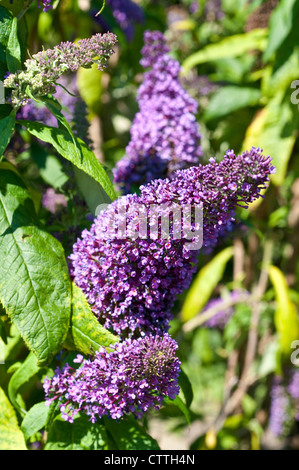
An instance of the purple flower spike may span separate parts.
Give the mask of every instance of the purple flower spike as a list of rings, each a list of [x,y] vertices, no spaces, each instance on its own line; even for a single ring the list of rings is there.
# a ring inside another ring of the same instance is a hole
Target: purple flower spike
[[[90,230],[83,231],[82,236],[74,245],[70,260],[71,273],[75,282],[83,291],[94,313],[105,328],[110,329],[123,337],[138,335],[142,332],[157,334],[168,330],[169,321],[172,317],[171,310],[178,295],[188,288],[196,269],[198,250],[202,247],[210,251],[234,220],[236,206],[247,207],[249,203],[260,197],[260,190],[268,182],[271,164],[271,158],[263,156],[261,149],[253,148],[238,156],[231,152],[221,161],[177,171],[172,179],[156,180],[140,188],[140,195],[126,195],[115,201],[99,213]],[[187,236],[183,229],[188,223],[188,210],[191,215],[190,230]],[[162,219],[168,221],[169,235],[162,225]],[[202,212],[202,219],[196,219],[197,208]],[[233,191],[229,188],[231,184],[237,185],[237,189]]]
[[[73,361],[81,364],[77,370],[67,364],[62,370],[57,369],[52,379],[46,378],[44,382],[47,404],[57,399],[63,419],[72,423],[75,416],[79,411],[89,416],[92,423],[106,415],[113,419],[118,419],[130,413],[139,418],[150,408],[159,408],[166,396],[172,399],[179,393],[178,378],[180,370],[180,363],[176,356],[177,344],[168,334],[162,336],[150,336],[134,340],[130,340],[111,346],[110,352],[101,347],[93,359],[82,361],[81,354]]]
[[[145,32],[144,37],[145,44],[142,50],[141,66],[151,69],[144,74],[144,80],[139,89],[137,95],[139,110],[134,119],[131,129],[131,139],[126,149],[126,154],[117,164],[114,170],[114,178],[116,183],[124,193],[132,193],[141,185],[158,178],[165,178],[170,175],[176,170],[190,167],[198,164],[202,153],[200,145],[200,136],[198,126],[195,117],[197,110],[197,103],[182,87],[179,80],[180,67],[179,63],[168,55],[169,50],[162,32],[157,31]]]
[[[44,12],[48,12],[49,10],[53,9],[53,5],[52,4],[53,0],[41,0],[41,1],[43,5],[43,10]],[[38,5],[39,9],[41,7],[40,4],[40,0],[38,0]]]
[[[286,432],[289,427],[292,420],[290,413],[291,409],[291,405],[290,398],[284,385],[281,377],[275,377],[273,383],[271,391],[271,405],[270,410],[269,429],[278,437],[284,436]]]

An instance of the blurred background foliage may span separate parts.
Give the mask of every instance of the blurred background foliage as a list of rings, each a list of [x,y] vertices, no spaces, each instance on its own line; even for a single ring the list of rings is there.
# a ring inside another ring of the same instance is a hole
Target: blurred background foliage
[[[60,42],[87,37],[94,33],[109,30],[118,35],[118,46],[107,71],[99,72],[93,68],[80,70],[77,79],[79,93],[87,105],[91,139],[97,156],[109,171],[124,154],[130,138],[131,125],[137,111],[136,92],[142,80],[142,68],[139,63],[144,31],[158,29],[164,33],[172,54],[182,65],[181,78],[183,85],[199,103],[197,119],[201,130],[204,163],[212,156],[219,160],[231,147],[238,153],[253,146],[264,148],[264,154],[272,156],[278,173],[273,175],[266,196],[247,210],[240,208],[235,227],[211,254],[201,254],[198,272],[190,289],[176,302],[176,315],[171,327],[171,333],[179,343],[179,353],[184,373],[181,380],[183,402],[190,410],[166,405],[161,413],[149,415],[147,425],[152,434],[160,443],[162,449],[299,449],[298,404],[294,400],[284,412],[285,423],[281,435],[277,437],[270,428],[272,390],[275,377],[286,383],[290,373],[296,372],[296,364],[290,362],[295,340],[299,340],[298,312],[299,304],[299,239],[297,232],[299,225],[299,113],[296,89],[299,85],[299,40],[298,36],[299,0],[186,0],[176,1],[134,0],[141,12],[139,17],[128,11],[129,27],[124,28],[113,15],[112,2],[107,1],[102,14],[95,18],[102,5],[98,0],[55,0],[54,9],[46,13],[32,4],[22,34],[31,54]],[[68,233],[63,241],[68,252],[71,232],[78,234],[89,223],[87,206],[78,204],[78,188],[68,189],[68,210],[58,219],[41,205],[40,188],[52,188],[62,195],[70,174],[52,149],[41,145],[20,130],[21,144],[16,139],[6,156],[30,182],[41,216],[51,232]],[[5,389],[12,371],[10,365],[16,357],[22,358],[22,343],[17,333],[9,330],[9,323],[2,322],[2,339],[8,333],[5,365],[1,365],[0,386]],[[205,324],[215,299],[219,301],[217,310],[228,314],[225,325],[210,327]],[[25,400],[33,401],[29,381],[24,392]],[[20,0],[14,0],[10,8],[19,8]],[[0,2],[4,6],[10,2],[5,0]]]

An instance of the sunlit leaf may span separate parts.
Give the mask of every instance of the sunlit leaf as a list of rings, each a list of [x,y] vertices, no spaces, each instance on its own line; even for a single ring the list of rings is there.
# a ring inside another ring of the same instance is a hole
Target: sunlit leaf
[[[78,168],[86,173],[98,182],[103,188],[112,201],[116,198],[116,194],[112,184],[105,170],[94,154],[81,139],[75,137],[75,145],[74,143],[74,139],[67,130],[60,128],[54,128],[38,122],[24,121],[19,121],[19,123],[25,126],[30,133],[41,140],[50,144],[65,158],[73,163]],[[78,153],[78,148],[80,152]]]
[[[233,35],[221,40],[214,44],[210,44],[197,52],[189,56],[182,64],[183,70],[183,74],[185,74],[194,67],[200,64],[225,58],[239,56],[252,50],[258,50],[263,51],[267,44],[267,35],[268,33],[266,29],[255,29],[247,33],[234,35]]]
[[[278,186],[282,184],[285,178],[289,160],[291,156],[298,134],[298,109],[287,100],[281,103],[281,97],[276,96],[260,111],[256,115],[250,126],[248,128],[242,146],[244,150],[253,146],[263,148],[264,155],[270,155],[273,159],[273,164],[276,168],[276,173],[271,176],[271,181]]]
[[[32,406],[25,416],[23,420],[21,425],[21,429],[25,437],[26,440],[42,429],[46,425],[48,417],[49,411],[49,406],[46,406],[45,402],[41,402]]]
[[[107,450],[107,445],[108,439],[106,429],[102,423],[92,423],[86,415],[76,415],[73,423],[67,422],[60,417],[57,417],[54,421],[49,431],[45,450],[66,450],[70,451],[77,450]]]
[[[1,168],[0,175],[0,255],[2,261],[0,267],[0,300],[6,311],[16,325],[28,347],[35,352],[40,364],[47,362],[57,353],[67,334],[70,315],[70,299],[71,285],[63,248],[57,240],[41,228],[37,219],[31,195],[24,182],[14,171]]]
[[[181,312],[183,322],[184,321],[188,321],[200,312],[207,302],[216,286],[222,278],[227,263],[233,255],[233,247],[228,247],[215,256],[213,259],[200,270],[187,293]]]
[[[0,388],[0,450],[27,450],[23,434],[18,425],[17,418],[15,412],[13,408],[1,387]]]
[[[140,425],[138,421],[131,417],[118,421],[104,418],[105,425],[107,429],[112,436],[117,446],[117,449],[111,449],[114,450],[159,450],[159,447],[157,443],[146,431],[143,426]]]
[[[72,311],[70,329],[69,334],[70,336],[68,340],[74,349],[85,354],[90,354],[98,350],[100,346],[107,347],[119,341],[118,337],[111,333],[100,324],[91,310],[84,294],[79,287],[77,287],[73,282],[72,305]]]
[[[288,35],[298,19],[296,15],[296,10],[298,6],[297,0],[280,0],[277,6],[273,12],[270,19],[269,26],[269,40],[265,51],[262,59],[266,62],[271,56],[281,45]]]
[[[275,266],[270,266],[269,271],[269,276],[274,288],[275,292],[277,305],[274,319],[276,328],[279,335],[279,344],[281,352],[288,357],[291,355],[292,350],[291,345],[293,341],[298,340],[299,336],[299,319],[297,310],[295,305],[290,298],[290,293],[285,276],[279,268]]]
[[[204,117],[205,121],[222,117],[239,109],[250,106],[256,106],[259,102],[261,94],[260,90],[252,88],[244,87],[230,86],[226,86],[221,88],[214,94],[209,102]]]

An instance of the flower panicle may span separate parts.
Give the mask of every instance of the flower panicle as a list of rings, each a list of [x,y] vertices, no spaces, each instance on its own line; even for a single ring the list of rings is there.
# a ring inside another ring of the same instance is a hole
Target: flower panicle
[[[77,369],[67,364],[61,369],[57,368],[53,377],[44,380],[44,390],[46,395],[47,405],[57,400],[63,417],[67,421],[72,422],[77,413],[81,412],[89,416],[92,423],[104,416],[114,419],[119,419],[130,413],[139,418],[150,408],[159,408],[166,396],[173,398],[179,393],[178,378],[180,370],[180,363],[176,355],[177,343],[166,333],[164,336],[149,336],[133,340],[129,339],[111,346],[109,353],[103,346],[97,351],[94,358],[84,360],[81,354],[73,361],[80,364]]]
[[[88,67],[97,62],[99,71],[106,67],[109,58],[113,53],[113,47],[116,43],[117,39],[115,35],[111,33],[107,33],[103,34],[97,33],[90,38],[82,39],[75,43],[71,42],[63,42],[52,49],[42,50],[25,61],[24,65],[25,69],[9,75],[4,81],[4,86],[11,89],[11,102],[13,106],[17,108],[26,104],[29,100],[28,89],[33,97],[38,98],[49,93],[51,94],[55,93],[56,83],[60,76],[68,72],[75,72],[81,67]]]
[[[171,179],[158,179],[140,187],[140,194],[122,196],[99,213],[89,231],[85,230],[74,245],[70,260],[71,274],[75,282],[83,291],[94,313],[105,328],[111,329],[121,337],[134,336],[143,333],[159,334],[168,331],[172,308],[177,297],[189,287],[196,269],[199,248],[210,252],[216,245],[219,239],[234,224],[236,207],[242,203],[246,208],[254,199],[261,197],[260,191],[269,182],[269,175],[275,171],[271,163],[271,158],[263,156],[262,149],[254,148],[238,156],[229,150],[221,162],[213,160],[208,164],[177,171]],[[181,236],[181,220],[179,216],[169,213],[172,209],[180,214],[186,209],[190,209],[190,232],[188,237]],[[173,221],[169,225],[169,234],[163,231],[160,216]],[[118,227],[125,224],[126,228],[121,237],[117,236]],[[144,232],[142,219],[146,221]],[[140,221],[135,231],[136,220]],[[150,230],[156,226],[158,231]],[[152,218],[153,212],[157,219]],[[199,216],[196,221],[197,211]]]
[[[143,81],[137,92],[137,99],[139,110],[134,119],[131,129],[131,138],[126,150],[126,155],[119,161],[114,169],[114,181],[125,194],[132,193],[141,185],[158,178],[166,178],[179,169],[183,169],[199,163],[202,153],[200,142],[201,138],[195,116],[198,106],[196,101],[185,91],[180,82],[180,64],[168,54],[169,50],[164,35],[159,31],[145,31],[143,43],[141,65],[146,69]]]

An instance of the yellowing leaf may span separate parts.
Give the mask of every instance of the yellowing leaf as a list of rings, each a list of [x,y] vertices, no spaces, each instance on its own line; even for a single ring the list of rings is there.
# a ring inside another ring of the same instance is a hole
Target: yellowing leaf
[[[103,85],[102,81],[103,77],[103,72],[99,71],[96,64],[93,64],[93,66],[87,69],[83,68],[80,68],[77,75],[78,79],[78,87],[80,94],[87,105],[92,115],[97,115],[101,109],[102,105],[102,101]]]
[[[274,288],[276,297],[277,308],[274,319],[276,328],[279,335],[279,343],[282,354],[289,355],[291,354],[291,345],[294,340],[298,340],[299,336],[299,321],[296,307],[290,298],[289,289],[284,275],[276,266],[270,266],[269,271],[269,276]]]
[[[99,349],[101,346],[107,348],[111,345],[119,341],[118,337],[111,333],[100,324],[91,310],[84,294],[78,286],[73,282],[72,309],[71,322],[68,341],[69,341],[68,346],[85,354],[91,354]]]
[[[264,50],[267,44],[267,35],[268,33],[266,29],[256,29],[244,34],[237,34],[226,38],[214,44],[210,44],[189,56],[183,63],[183,74],[186,74],[189,70],[198,65],[207,62],[230,57],[238,57],[249,51],[256,50]]]
[[[24,436],[18,425],[17,418],[14,410],[1,387],[0,390],[0,450],[27,450],[25,442]]]
[[[229,260],[233,255],[233,247],[228,247],[215,256],[211,261],[200,270],[197,276],[187,294],[182,309],[181,315],[184,322],[189,320],[199,313],[209,299],[214,289],[222,278],[226,265]]]
[[[287,101],[281,103],[279,95],[269,102],[256,116],[247,130],[243,144],[243,150],[253,146],[263,148],[264,154],[269,155],[273,158],[273,164],[276,168],[276,173],[271,176],[271,181],[277,186],[281,185],[284,180],[288,165],[289,160],[291,156],[298,133],[297,127],[298,127],[297,119],[294,113],[298,113],[297,109]],[[254,204],[257,205],[262,200],[260,199]]]

